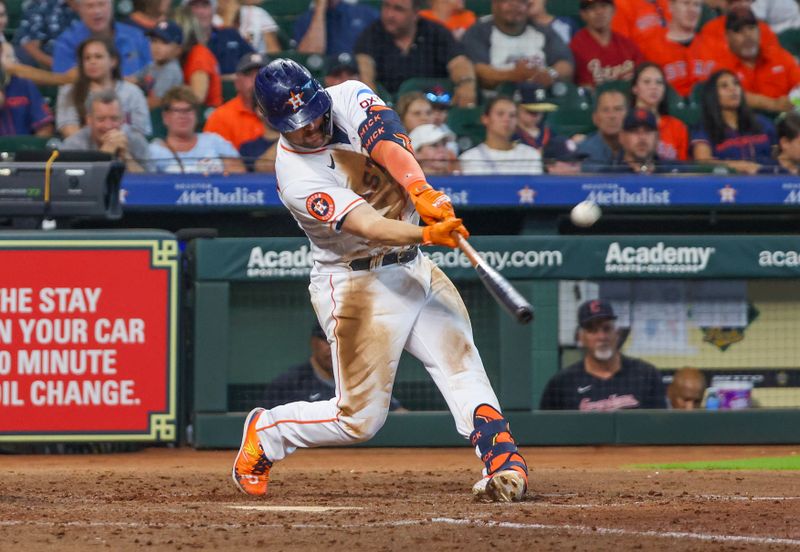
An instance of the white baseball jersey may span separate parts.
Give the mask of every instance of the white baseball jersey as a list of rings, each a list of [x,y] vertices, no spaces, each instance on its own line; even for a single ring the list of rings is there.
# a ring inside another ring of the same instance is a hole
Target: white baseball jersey
[[[341,223],[348,212],[366,201],[385,217],[418,224],[418,216],[405,190],[385,171],[371,160],[363,147],[357,130],[366,117],[366,110],[372,105],[386,105],[367,85],[358,81],[348,81],[327,89],[333,102],[332,112],[334,131],[333,141],[325,147],[311,150],[296,147],[281,136],[276,159],[276,170],[279,196],[311,241],[313,261],[324,266],[326,271],[347,270],[345,264],[354,259],[382,254],[401,248],[375,247],[362,238],[340,232]]]
[[[397,366],[404,349],[420,360],[439,388],[454,417],[457,430],[466,437],[473,431],[473,412],[483,402],[500,409],[474,342],[467,310],[455,286],[429,258],[419,255],[408,262],[374,266],[367,270],[351,270],[346,263],[353,259],[387,252],[397,248],[377,247],[340,229],[344,216],[366,200],[385,217],[417,223],[418,217],[404,189],[366,156],[358,131],[369,107],[384,104],[363,82],[351,81],[327,89],[333,101],[334,140],[328,146],[314,150],[301,150],[281,138],[276,161],[279,195],[312,243],[315,265],[310,276],[309,297],[331,347],[336,396],[326,401],[287,403],[261,413],[254,423],[264,452],[271,461],[280,461],[299,447],[341,445],[370,439],[383,424],[388,413]]]

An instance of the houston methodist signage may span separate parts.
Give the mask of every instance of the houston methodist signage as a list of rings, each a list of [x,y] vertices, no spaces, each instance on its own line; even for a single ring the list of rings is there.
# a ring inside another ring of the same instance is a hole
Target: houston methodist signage
[[[99,234],[84,232],[0,234],[0,441],[51,441],[104,440],[168,441],[176,438],[176,358],[178,249],[176,239],[166,232]]]

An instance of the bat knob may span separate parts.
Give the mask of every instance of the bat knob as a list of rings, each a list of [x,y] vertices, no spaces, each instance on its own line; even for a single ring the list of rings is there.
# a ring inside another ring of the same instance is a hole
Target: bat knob
[[[533,320],[534,316],[533,308],[529,305],[519,307],[516,312],[516,317],[517,321],[521,324],[528,324]]]

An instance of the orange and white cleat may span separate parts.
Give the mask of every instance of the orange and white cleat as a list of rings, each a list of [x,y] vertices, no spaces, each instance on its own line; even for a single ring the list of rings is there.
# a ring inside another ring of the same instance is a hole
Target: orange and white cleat
[[[267,489],[272,462],[268,460],[256,432],[256,421],[260,414],[266,410],[263,408],[255,408],[248,415],[245,421],[241,446],[235,460],[232,472],[232,477],[235,484],[242,492],[254,496],[266,496]]]
[[[478,453],[485,465],[484,477],[473,485],[473,494],[479,498],[484,498],[497,502],[509,502],[522,500],[527,492],[528,476],[528,469],[524,458],[519,454],[517,446],[510,432],[508,424],[499,411],[487,404],[483,404],[476,408],[474,416],[474,429],[469,440],[477,449]]]

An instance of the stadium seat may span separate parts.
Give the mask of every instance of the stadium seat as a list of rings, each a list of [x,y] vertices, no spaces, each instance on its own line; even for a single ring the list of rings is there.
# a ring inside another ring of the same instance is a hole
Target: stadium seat
[[[478,17],[491,14],[491,8],[492,0],[466,0],[465,5],[466,9],[473,11]]]
[[[50,138],[46,137],[41,137],[29,135],[14,135],[12,136],[0,136],[0,152],[6,152],[11,153],[28,150],[41,150],[47,148],[47,144]]]
[[[568,83],[558,82],[552,86],[548,100],[558,105],[558,111],[549,114],[547,120],[554,131],[565,136],[590,132],[595,128],[592,122],[593,96],[591,90]]]
[[[621,92],[627,96],[630,96],[631,82],[626,80],[612,80],[604,82],[597,87],[595,97],[601,92],[610,89],[616,90]]]
[[[235,82],[231,80],[222,80],[222,89],[223,101],[227,101],[233,99],[237,94],[235,86]]]
[[[800,29],[790,29],[785,31],[784,31],[778,35],[778,39],[782,47],[791,53],[796,58],[800,58]]]
[[[485,138],[485,134],[486,130],[480,119],[483,110],[479,107],[469,108],[452,107],[449,111],[447,123],[451,130],[455,133],[458,138],[457,142],[461,150],[464,151],[481,143]]]
[[[684,122],[690,128],[698,123],[700,118],[700,107],[691,95],[685,98],[678,93],[675,89],[668,85],[666,90],[668,109],[668,113]]]
[[[291,15],[285,16],[278,15],[273,17],[279,28],[277,35],[278,35],[278,39],[282,47],[288,49],[295,47],[293,36],[293,28],[296,17]],[[271,54],[271,57],[278,57],[278,54]]]
[[[167,130],[163,122],[162,115],[162,107],[156,107],[151,110],[151,122],[153,130],[152,138],[165,138],[166,136]]]
[[[52,86],[38,85],[38,88],[43,97],[45,101],[52,111],[55,111],[57,101],[58,91],[58,86]]]
[[[546,6],[549,14],[556,16],[569,16],[574,18],[578,21],[581,21],[579,14],[579,0],[547,0]]]
[[[425,93],[431,90],[435,87],[441,87],[446,93],[453,94],[453,82],[446,78],[411,78],[402,82],[398,88],[396,95],[398,98],[407,92],[418,91]]]
[[[309,0],[265,0],[261,2],[261,7],[265,10],[272,16],[297,16],[307,11],[310,4]]]

